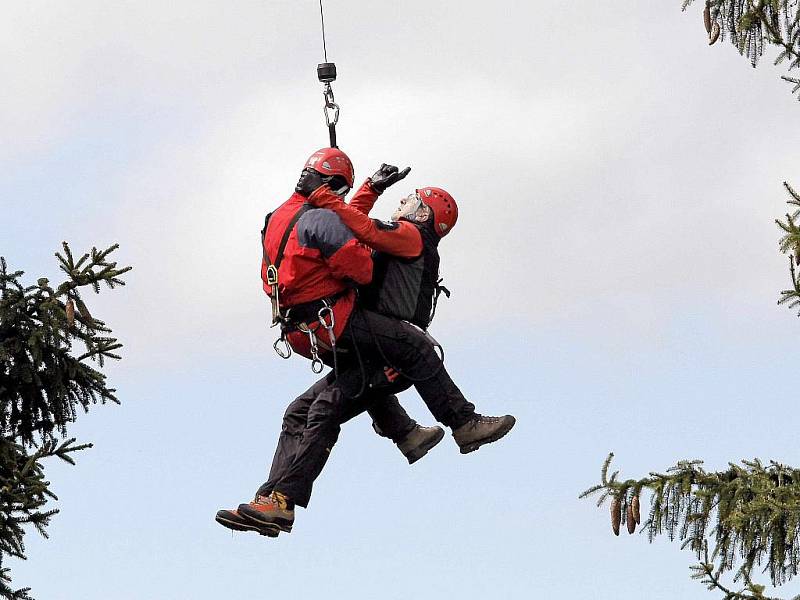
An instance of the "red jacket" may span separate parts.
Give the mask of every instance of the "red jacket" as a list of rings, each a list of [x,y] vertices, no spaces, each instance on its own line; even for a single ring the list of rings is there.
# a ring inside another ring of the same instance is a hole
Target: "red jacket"
[[[334,305],[335,327],[334,332],[338,337],[342,334],[353,307],[355,295],[351,283],[368,284],[372,276],[372,263],[370,250],[359,242],[336,214],[327,209],[311,209],[302,214],[289,236],[278,272],[279,294],[281,305],[283,309],[346,292]],[[296,193],[271,214],[264,238],[264,249],[271,262],[276,262],[278,248],[290,221],[305,202],[306,198]],[[308,335],[294,331],[288,337],[290,343],[300,354],[309,355],[302,349],[308,345]],[[262,260],[262,279],[265,292],[271,296],[271,288],[266,282],[267,263]],[[320,329],[318,335],[325,344],[329,341]]]

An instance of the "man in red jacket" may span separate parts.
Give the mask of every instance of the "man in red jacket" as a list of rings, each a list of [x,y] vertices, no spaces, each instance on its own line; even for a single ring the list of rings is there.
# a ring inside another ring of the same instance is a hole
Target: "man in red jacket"
[[[287,338],[296,351],[315,357],[319,343],[335,349],[337,344],[348,350],[350,358],[342,366],[335,380],[321,381],[321,390],[308,407],[305,426],[289,465],[273,483],[268,495],[259,494],[254,502],[240,505],[236,511],[229,511],[266,535],[277,535],[278,530],[291,531],[294,518],[294,505],[307,506],[313,482],[321,471],[338,436],[341,422],[364,408],[358,401],[363,398],[367,383],[365,372],[375,372],[388,363],[417,387],[418,392],[437,418],[455,431],[480,427],[488,419],[477,415],[450,378],[424,333],[402,321],[359,308],[354,311],[354,292],[346,286],[348,279],[364,285],[369,279],[372,267],[368,250],[359,243],[334,212],[327,210],[311,210],[304,198],[344,190],[352,184],[352,168],[344,155],[331,148],[316,153],[309,160],[293,196],[273,213],[265,229],[263,279],[273,302],[273,313],[289,327]],[[378,173],[375,179],[364,184],[354,200],[368,195],[376,198],[381,179]],[[398,179],[396,169],[383,181],[388,184]],[[309,352],[304,352],[303,343],[306,339]],[[352,360],[355,353],[361,356],[357,361]]]

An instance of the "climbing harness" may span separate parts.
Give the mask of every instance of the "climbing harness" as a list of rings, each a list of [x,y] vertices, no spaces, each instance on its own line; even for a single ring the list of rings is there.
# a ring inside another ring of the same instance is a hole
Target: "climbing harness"
[[[337,74],[336,63],[328,62],[325,32],[324,16],[322,0],[319,1],[320,7],[321,23],[324,58],[324,62],[317,65],[317,75],[320,82],[324,84],[323,92],[324,100],[324,112],[325,120],[329,133],[330,147],[337,148],[336,124],[338,123],[340,108],[335,101],[331,83],[336,80]]]
[[[286,338],[287,332],[295,328],[308,335],[312,360],[312,371],[317,374],[323,371],[324,365],[318,354],[320,346],[333,353],[334,372],[338,377],[338,366],[333,305],[338,300],[338,296],[323,299],[308,304],[316,306],[321,302],[321,307],[315,311],[319,325],[311,329],[305,323],[304,312],[308,312],[309,305],[304,305],[283,309],[280,302],[280,290],[278,270],[283,259],[286,246],[291,233],[302,215],[313,207],[305,202],[294,214],[282,236],[274,263],[268,256],[265,243],[266,233],[272,212],[266,216],[264,226],[261,232],[261,238],[264,263],[266,267],[266,282],[270,287],[270,295],[272,311],[272,326],[281,325],[281,336],[273,343],[273,349],[283,360],[291,357],[292,349]],[[331,346],[322,343],[317,337],[316,332],[319,327],[325,328]]]

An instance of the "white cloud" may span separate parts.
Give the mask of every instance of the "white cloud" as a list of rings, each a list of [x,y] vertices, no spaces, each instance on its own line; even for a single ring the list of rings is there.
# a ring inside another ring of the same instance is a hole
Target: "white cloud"
[[[334,87],[341,105],[340,144],[354,159],[360,180],[385,160],[414,167],[404,187],[434,184],[450,189],[461,205],[460,225],[442,244],[445,274],[456,295],[447,310],[450,320],[513,319],[532,324],[601,308],[608,318],[641,323],[644,332],[686,296],[748,307],[756,295],[770,305],[784,278],[782,261],[775,256],[771,217],[782,210],[778,183],[789,174],[792,141],[783,139],[782,121],[796,110],[788,95],[754,128],[731,125],[748,122],[775,74],[731,63],[720,76],[718,61],[739,61],[733,53],[696,54],[705,45],[673,10],[657,37],[647,38],[642,13],[595,7],[592,21],[577,20],[572,6],[559,16],[523,4],[493,9],[475,4],[451,14],[453,28],[432,27],[417,6],[381,13],[329,6],[330,48],[342,74]],[[6,44],[10,57],[4,75],[18,92],[2,99],[2,129],[15,143],[4,148],[10,158],[51,146],[70,148],[70,129],[103,115],[98,131],[123,146],[129,143],[120,131],[147,131],[135,158],[102,176],[118,218],[105,232],[119,240],[136,269],[126,294],[140,310],[119,310],[120,326],[135,336],[170,330],[189,340],[258,338],[267,306],[258,281],[258,234],[264,214],[289,195],[305,155],[326,142],[319,85],[312,76],[319,54],[317,13],[292,3],[244,4],[228,11],[211,2],[158,8],[136,4],[88,4],[79,12],[27,4],[5,21]],[[375,212],[386,217],[403,190],[390,190]],[[527,34],[531,28],[548,41],[540,51]]]

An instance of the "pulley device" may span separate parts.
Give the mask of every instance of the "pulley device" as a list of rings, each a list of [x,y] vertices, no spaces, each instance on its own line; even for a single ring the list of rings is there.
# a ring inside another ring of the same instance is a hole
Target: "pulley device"
[[[325,34],[324,14],[322,0],[320,0],[320,9],[324,59],[325,62],[317,65],[317,75],[320,82],[324,84],[323,92],[324,98],[324,109],[325,121],[329,131],[330,147],[337,148],[336,125],[339,119],[340,107],[335,101],[331,83],[336,80],[337,74],[336,64],[328,61]]]

